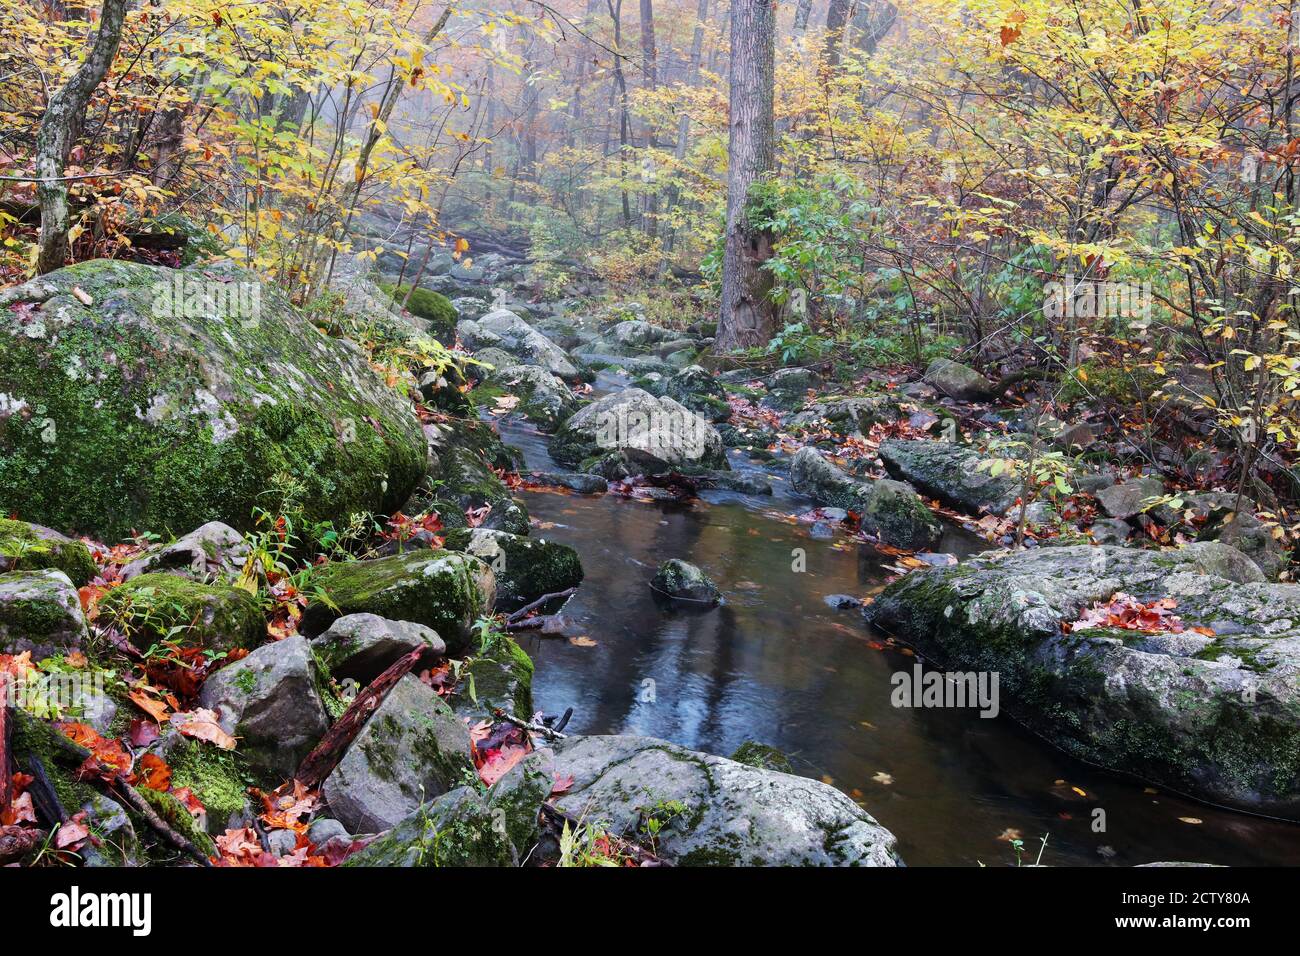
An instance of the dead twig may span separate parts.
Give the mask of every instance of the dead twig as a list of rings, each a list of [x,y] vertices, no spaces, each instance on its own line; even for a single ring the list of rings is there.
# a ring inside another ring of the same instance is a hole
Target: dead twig
[[[577,587],[572,587],[563,591],[544,595],[507,616],[506,622],[508,627],[516,624],[521,621],[531,612],[553,601],[569,598],[577,592]]]

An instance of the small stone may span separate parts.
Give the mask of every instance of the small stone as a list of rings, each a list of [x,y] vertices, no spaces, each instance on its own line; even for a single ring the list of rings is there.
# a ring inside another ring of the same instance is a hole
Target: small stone
[[[720,591],[697,566],[678,559],[670,559],[661,566],[651,582],[651,587],[655,592],[673,600],[711,606],[719,604],[722,599]]]

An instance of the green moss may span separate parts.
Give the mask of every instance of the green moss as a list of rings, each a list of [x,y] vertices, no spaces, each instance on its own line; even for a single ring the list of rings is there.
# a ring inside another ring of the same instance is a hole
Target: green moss
[[[246,802],[246,792],[251,783],[247,768],[242,759],[234,751],[227,751],[196,741],[184,740],[168,752],[167,761],[172,770],[172,789],[189,788],[206,808],[211,826],[216,830],[224,830],[231,818],[243,810]]]
[[[91,786],[76,779],[77,770],[89,752],[66,738],[53,724],[30,716],[17,709],[10,711],[14,718],[13,743],[16,769],[28,772],[28,757],[35,756],[47,774],[63,808],[70,814],[75,812],[97,793]]]
[[[178,575],[163,573],[143,574],[109,591],[101,600],[99,607],[104,620],[113,622],[133,643],[142,648],[162,640],[176,640],[185,645],[221,650],[256,647],[264,635],[266,625],[256,596],[238,588],[202,584]]]
[[[531,689],[535,665],[527,653],[509,636],[499,635],[487,652],[469,660],[462,669],[461,679],[451,701],[458,715],[487,718],[496,707],[525,719],[534,712]],[[474,698],[469,697],[471,686],[474,692]]]
[[[178,799],[171,794],[147,788],[139,788],[137,792],[168,825],[187,838],[203,853],[209,857],[215,857],[217,853],[216,847],[211,837],[199,827],[194,817]]]
[[[794,770],[788,758],[778,748],[752,741],[746,741],[732,754],[730,759],[755,768],[793,774]]]
[[[51,568],[63,571],[76,587],[84,586],[96,577],[98,572],[87,546],[80,541],[64,540],[41,535],[35,527],[24,522],[0,518],[0,568],[7,570],[35,570]]]
[[[444,344],[451,344],[455,337],[455,327],[459,317],[456,309],[446,297],[435,291],[417,287],[413,291],[408,283],[398,286],[383,283],[384,290],[390,294],[395,302],[400,304],[405,300],[407,310],[417,317],[424,319],[430,323],[430,334]]]

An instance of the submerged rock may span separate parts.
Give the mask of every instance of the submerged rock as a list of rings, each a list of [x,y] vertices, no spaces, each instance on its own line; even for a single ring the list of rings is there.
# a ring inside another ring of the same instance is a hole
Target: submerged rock
[[[558,741],[552,753],[538,751],[521,762],[521,767],[551,759],[556,778],[573,776],[572,787],[552,800],[560,810],[625,838],[645,840],[646,815],[662,816],[664,824],[655,839],[658,854],[666,860],[686,866],[899,866],[894,836],[843,793],[820,782],[691,751],[655,738],[631,736],[587,736]]]
[[[395,826],[424,805],[474,776],[468,727],[455,717],[432,689],[410,674],[403,677],[371,716],[323,784],[322,793],[332,814],[352,833],[378,832]]]
[[[871,623],[911,641],[943,668],[998,672],[1006,709],[1036,731],[1077,757],[1218,803],[1300,820],[1300,585],[1233,582],[1214,573],[1225,570],[1224,553],[1195,548],[1161,552],[1111,547],[1068,546],[977,558],[956,567],[914,572],[889,587],[865,612]],[[1178,634],[1077,627],[1067,634],[1062,627],[1095,603],[1109,601],[1120,591],[1144,602],[1169,597],[1187,630]],[[1228,565],[1249,578],[1250,569],[1233,559]]]
[[[843,508],[858,514],[862,530],[889,545],[908,550],[924,550],[934,545],[942,535],[942,526],[909,484],[887,479],[864,481],[853,479],[828,461],[813,447],[803,447],[793,458],[791,464],[791,482],[794,489],[821,504]]]
[[[553,594],[580,585],[584,575],[581,562],[576,551],[569,546],[539,538],[535,539],[484,528],[454,530],[447,535],[446,542],[449,550],[462,551],[478,558],[493,570],[497,586],[496,608],[514,610],[547,594]]]
[[[424,472],[427,451],[411,404],[374,374],[363,352],[349,342],[321,335],[277,287],[228,262],[177,270],[119,261],[98,260],[79,263],[0,292],[0,487],[6,488],[6,507],[53,527],[115,542],[135,529],[178,533],[215,519],[246,530],[277,476],[289,472],[301,485],[300,504],[308,521],[340,520],[355,512],[392,513],[406,500]]]
[[[206,680],[199,695],[200,706],[214,710],[223,729],[239,739],[239,750],[251,766],[276,782],[291,778],[302,761],[326,732],[330,724],[318,686],[322,678],[307,640],[297,635],[260,647],[242,659],[222,668]]]
[[[370,613],[353,613],[335,620],[324,633],[311,642],[311,647],[318,660],[333,677],[340,679],[352,679],[364,687],[400,658],[418,649],[424,650],[414,669],[418,671],[433,666],[445,656],[446,646],[437,633],[427,626],[415,622],[389,620]]]
[[[35,660],[82,647],[89,634],[77,590],[63,571],[51,569],[33,571],[14,571],[0,575],[0,653],[16,655],[29,650]]]
[[[313,635],[322,634],[336,618],[365,612],[396,621],[409,621],[428,626],[443,638],[449,652],[456,655],[471,645],[473,623],[492,608],[497,593],[493,571],[475,557],[450,551],[423,549],[371,560],[334,562],[318,570],[312,581],[327,595],[333,606],[322,600],[314,600],[305,610],[301,626],[303,633]]]
[[[706,605],[715,605],[721,603],[722,595],[716,585],[696,566],[679,559],[670,559],[662,564],[650,582],[651,588],[656,592],[675,601],[682,601]]]
[[[983,456],[973,448],[949,442],[920,440],[886,440],[880,444],[880,459],[891,476],[908,482],[924,494],[937,498],[944,504],[975,516],[984,511],[999,515],[1003,514],[1015,503],[1019,488],[1015,481],[1004,476],[992,476],[988,470],[978,468]]]
[[[0,518],[0,572],[51,569],[63,571],[74,586],[81,587],[87,584],[97,576],[98,571],[87,546],[46,527],[21,521]]]

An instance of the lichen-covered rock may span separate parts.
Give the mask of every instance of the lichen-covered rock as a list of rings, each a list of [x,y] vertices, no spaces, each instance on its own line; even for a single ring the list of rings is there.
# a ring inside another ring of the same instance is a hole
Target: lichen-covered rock
[[[264,771],[256,775],[241,750],[227,751],[207,742],[187,737],[169,728],[154,747],[171,770],[172,790],[189,789],[204,807],[204,813],[196,820],[208,833],[221,834],[228,828],[249,825],[260,809],[255,812],[247,790],[253,785],[272,786],[280,784],[280,779],[267,779]]]
[[[777,748],[750,740],[745,742],[731,755],[730,759],[755,768],[774,771],[793,775],[794,770],[787,756]]]
[[[804,368],[782,368],[768,376],[763,382],[769,391],[762,401],[763,405],[775,408],[789,410],[801,407],[808,398],[810,391],[820,388],[822,384],[822,378],[815,370]]]
[[[939,668],[998,672],[1005,710],[1077,757],[1220,803],[1300,820],[1300,586],[1259,583],[1238,584],[1206,572],[1223,569],[1222,555],[1195,548],[1161,552],[1112,547],[1070,546],[981,557],[954,567],[914,572],[889,587],[865,612],[875,625],[915,643]],[[1110,601],[1120,591],[1143,601],[1170,597],[1187,629],[1178,633],[1063,627],[1095,603]]]
[[[819,504],[836,506],[853,512],[859,516],[861,529],[888,545],[918,552],[933,546],[942,535],[942,526],[909,484],[887,479],[860,481],[852,478],[827,460],[814,448],[806,445],[791,460],[791,483],[795,490],[810,497]]]
[[[469,787],[458,787],[421,807],[362,850],[348,858],[345,865],[352,867],[518,867],[520,857],[503,825],[503,814],[494,811],[488,800]]]
[[[476,558],[456,552],[424,549],[371,560],[332,563],[319,570],[312,581],[328,596],[331,604],[316,599],[305,611],[301,627],[304,634],[319,635],[336,619],[348,614],[368,613],[396,621],[409,621],[428,626],[440,635],[453,656],[470,646],[474,621],[490,611],[496,598],[496,580],[490,568]]]
[[[79,263],[0,292],[0,487],[5,488],[5,508],[58,529],[115,541],[134,529],[180,533],[212,519],[248,529],[276,475],[290,473],[302,484],[301,504],[309,520],[333,520],[357,511],[393,512],[404,502],[423,474],[426,452],[418,420],[408,402],[375,375],[359,348],[319,334],[276,287],[229,263],[175,270],[119,261],[97,260]]]
[[[494,711],[499,709],[526,720],[534,713],[531,692],[534,664],[528,654],[509,636],[496,636],[488,648],[477,650],[461,670],[461,678],[449,701],[457,716],[472,723],[485,719],[494,719]]]
[[[495,370],[487,378],[488,383],[502,388],[511,396],[520,400],[516,410],[528,420],[538,424],[542,429],[551,431],[572,414],[577,405],[574,395],[558,377],[540,366],[514,364]]]
[[[250,547],[241,533],[221,522],[209,522],[169,544],[153,548],[123,567],[121,577],[125,581],[146,573],[167,571],[181,574],[201,582],[229,582],[239,574]]]
[[[651,580],[650,585],[655,592],[675,601],[681,601],[710,606],[719,604],[722,599],[721,592],[713,582],[696,566],[680,559],[670,559],[662,564]]]
[[[1111,518],[1125,520],[1133,517],[1143,511],[1155,506],[1155,501],[1165,495],[1164,483],[1159,479],[1148,475],[1118,484],[1112,485],[1097,492],[1096,497],[1104,513]]]
[[[989,513],[1001,515],[1014,504],[1018,493],[1017,482],[1005,476],[992,476],[989,470],[977,467],[984,458],[977,450],[951,442],[919,440],[885,440],[878,451],[882,462],[891,476],[909,483],[922,493],[937,498],[944,504],[970,514]]]
[[[1255,503],[1245,498],[1239,499],[1235,493],[1211,491],[1181,496],[1181,504],[1175,509],[1170,502],[1151,508],[1150,513],[1158,522],[1168,525],[1185,520],[1196,530],[1201,540],[1222,541],[1238,549],[1255,562],[1268,579],[1275,581],[1287,563],[1287,557],[1281,544],[1255,514]]]
[[[256,596],[243,589],[224,585],[208,585],[174,574],[160,572],[140,575],[106,592],[98,604],[101,623],[111,623],[136,646],[143,649],[158,641],[165,639],[214,651],[225,651],[256,646],[266,635],[265,620]]]
[[[948,359],[935,358],[926,369],[923,380],[951,398],[960,400],[975,401],[987,399],[993,388],[993,384],[987,379],[971,368]]]
[[[323,667],[335,678],[354,680],[364,687],[400,658],[419,648],[424,652],[417,662],[415,671],[433,666],[446,655],[446,647],[440,636],[429,627],[415,622],[390,620],[368,613],[347,614],[334,621],[324,633],[311,642],[312,650]]]
[[[332,815],[354,833],[374,833],[394,827],[420,807],[461,784],[474,773],[468,727],[455,717],[432,689],[410,674],[401,679],[366,723],[321,788]]]
[[[827,427],[834,433],[841,436],[860,434],[865,435],[873,425],[896,421],[901,414],[897,399],[884,395],[833,397],[822,398],[808,405],[790,419],[790,428],[812,428]]]
[[[17,571],[0,574],[0,653],[15,654],[30,650],[35,660],[64,651],[80,648],[89,634],[77,590],[61,570],[46,569],[37,571]]]
[[[98,572],[87,546],[46,527],[0,517],[0,573],[18,570],[37,570],[49,568],[63,571],[76,587],[84,586],[96,577]]]
[[[559,809],[592,825],[603,825],[615,834],[645,841],[645,815],[662,813],[669,818],[655,839],[658,855],[678,865],[748,866],[898,866],[895,837],[843,793],[821,782],[746,765],[720,757],[693,752],[661,740],[634,736],[587,736],[558,741],[550,758],[541,750],[520,763],[552,759],[556,777],[574,777],[570,789],[553,799]],[[668,803],[681,804],[681,813],[663,813]]]
[[[478,558],[493,570],[497,586],[496,607],[503,610],[513,610],[547,594],[553,594],[579,585],[583,579],[583,568],[577,552],[570,546],[484,528],[452,530],[445,539],[448,549],[464,552]]]
[[[505,309],[496,309],[476,321],[462,320],[457,325],[457,335],[466,348],[472,351],[488,348],[499,348],[517,358],[521,364],[540,366],[567,382],[577,382],[583,378],[581,370],[559,346],[532,327],[515,313]]]
[[[321,677],[307,640],[298,634],[256,649],[242,659],[220,669],[206,680],[199,695],[199,706],[216,711],[221,727],[239,740],[239,749],[252,767],[277,781],[291,778],[302,761],[327,731],[329,722],[319,688]]]
[[[657,398],[640,389],[629,388],[606,396],[585,407],[563,424],[553,440],[551,450],[556,460],[582,471],[592,471],[595,465],[609,456],[617,456],[625,463],[629,473],[663,474],[675,471],[693,473],[710,470],[728,470],[722,438],[714,427],[698,415],[670,398]]]

